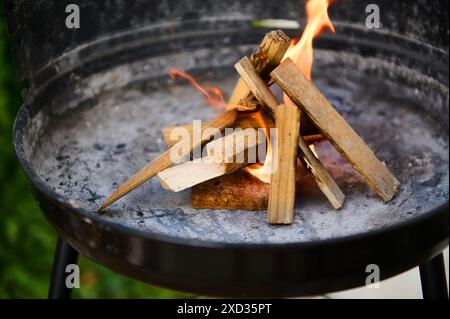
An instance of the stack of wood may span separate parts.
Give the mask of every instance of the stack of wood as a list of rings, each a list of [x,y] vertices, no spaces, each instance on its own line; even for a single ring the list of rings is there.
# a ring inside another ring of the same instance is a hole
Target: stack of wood
[[[229,101],[230,105],[239,105],[226,111],[213,120],[201,126],[198,133],[193,126],[182,126],[190,135],[180,139],[172,138],[179,127],[165,128],[162,134],[169,148],[120,187],[105,201],[100,210],[106,207],[157,174],[164,188],[176,192],[192,187],[192,205],[196,208],[268,210],[268,223],[273,224],[289,224],[293,222],[298,166],[298,162],[302,163],[335,210],[342,207],[345,197],[332,177],[311,150],[310,145],[328,139],[362,176],[373,190],[386,202],[390,201],[397,192],[400,183],[314,85],[303,74],[292,60],[283,58],[290,44],[290,40],[282,31],[272,31],[265,36],[258,51],[248,58],[244,57],[235,66],[240,78]],[[259,129],[261,121],[255,119],[254,112],[260,112],[268,128],[277,128],[276,141],[272,144],[275,148],[271,163],[278,166],[271,171],[270,184],[263,183],[242,169],[250,163],[249,154],[255,154],[254,149],[266,141],[265,134]],[[203,158],[172,166],[176,161],[186,157],[195,149],[203,147],[207,160]],[[273,82],[279,86],[292,102],[287,104],[280,103],[269,87]],[[226,128],[242,128],[212,141],[208,130],[215,129],[223,132]],[[235,143],[240,139],[246,142]]]

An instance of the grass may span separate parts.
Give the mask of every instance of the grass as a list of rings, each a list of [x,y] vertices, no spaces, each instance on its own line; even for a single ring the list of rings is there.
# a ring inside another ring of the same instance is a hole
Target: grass
[[[12,129],[15,115],[21,104],[21,97],[20,93],[22,85],[16,78],[11,53],[12,42],[7,36],[2,1],[0,0],[0,298],[46,298],[51,270],[53,254],[56,243],[57,234],[49,225],[33,199],[25,177],[20,168],[16,159],[12,145]],[[80,257],[81,288],[74,291],[74,298],[163,298],[184,297],[183,294],[140,283],[115,273],[94,263],[86,258]]]

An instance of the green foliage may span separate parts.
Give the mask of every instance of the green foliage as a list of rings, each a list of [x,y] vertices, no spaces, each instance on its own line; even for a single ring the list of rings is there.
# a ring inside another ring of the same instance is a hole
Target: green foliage
[[[17,162],[12,145],[12,129],[14,118],[21,104],[21,83],[17,81],[10,51],[12,41],[7,38],[6,27],[4,21],[3,4],[0,0],[0,298],[46,298],[51,270],[53,254],[56,242],[56,233],[51,228],[38,208],[33,199],[25,177],[22,172]],[[75,291],[74,297],[83,298],[163,298],[182,297],[182,294],[143,284],[114,273],[82,257],[80,258],[81,288]]]

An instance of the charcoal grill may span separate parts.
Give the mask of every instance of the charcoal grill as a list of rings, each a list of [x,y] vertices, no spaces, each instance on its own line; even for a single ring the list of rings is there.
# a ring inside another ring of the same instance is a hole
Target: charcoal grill
[[[333,211],[309,178],[304,179],[293,226],[269,226],[262,212],[196,210],[190,209],[190,192],[168,193],[153,179],[100,214],[95,212],[104,199],[121,183],[165,148],[160,131],[164,127],[212,117],[214,113],[203,106],[202,97],[187,84],[170,80],[166,72],[172,67],[183,68],[204,83],[215,84],[229,94],[237,78],[232,66],[238,59],[253,52],[266,30],[252,27],[252,20],[266,18],[298,20],[304,26],[304,1],[245,1],[241,0],[137,1],[35,1],[6,1],[9,31],[20,40],[14,51],[19,76],[29,84],[24,94],[24,103],[17,116],[14,131],[14,144],[18,159],[30,183],[37,202],[48,220],[60,236],[56,253],[50,297],[67,297],[71,292],[64,287],[64,267],[80,253],[113,270],[139,280],[173,289],[215,296],[283,297],[325,293],[365,285],[367,264],[378,264],[382,280],[421,264],[424,297],[445,297],[447,293],[441,253],[448,244],[449,227],[448,214],[449,167],[448,154],[448,7],[445,1],[377,1],[381,11],[381,29],[367,29],[365,8],[371,1],[336,1],[329,11],[336,28],[336,35],[323,35],[315,43],[317,49],[313,77],[318,86],[402,183],[400,192],[391,203],[384,205],[343,159],[327,144],[320,145],[318,152],[348,198],[342,211]],[[79,4],[81,12],[81,29],[65,29],[65,7],[70,3]],[[285,30],[292,37],[298,36],[298,30]]]

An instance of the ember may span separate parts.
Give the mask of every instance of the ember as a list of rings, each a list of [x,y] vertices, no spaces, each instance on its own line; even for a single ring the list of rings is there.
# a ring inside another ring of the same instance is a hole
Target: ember
[[[181,77],[187,80],[206,97],[206,103],[222,113],[215,119],[203,125],[166,128],[163,133],[165,141],[170,148],[116,190],[100,209],[105,208],[155,175],[159,176],[162,186],[168,190],[176,192],[193,187],[192,204],[195,208],[236,209],[259,210],[268,208],[268,223],[273,224],[289,224],[293,222],[299,162],[303,164],[327,199],[336,210],[342,207],[345,196],[315,154],[313,145],[325,139],[329,140],[385,202],[391,201],[398,189],[399,182],[314,85],[310,80],[313,60],[313,40],[324,28],[335,32],[327,12],[330,0],[309,0],[306,7],[308,22],[301,38],[294,43],[281,31],[272,31],[264,37],[257,52],[240,60],[235,66],[240,78],[228,102],[224,100],[222,91],[215,87],[203,87],[191,76],[184,71],[173,69],[168,73],[172,78]],[[280,103],[268,85],[274,82],[284,91],[284,103]],[[204,149],[200,158],[191,158],[185,163],[177,164],[181,159],[188,158],[192,151]],[[312,127],[319,133],[312,135],[305,135],[305,127]]]

